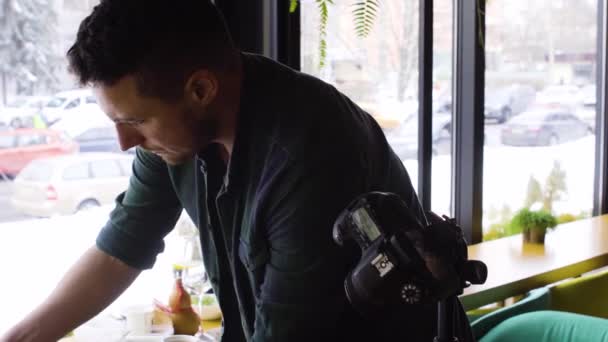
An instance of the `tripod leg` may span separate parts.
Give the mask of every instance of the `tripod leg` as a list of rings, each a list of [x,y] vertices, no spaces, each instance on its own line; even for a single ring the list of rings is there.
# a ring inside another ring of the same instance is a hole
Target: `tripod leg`
[[[438,333],[433,342],[458,342],[457,338],[454,334],[454,303],[456,298],[452,296],[444,300],[438,302],[438,312],[437,331]]]

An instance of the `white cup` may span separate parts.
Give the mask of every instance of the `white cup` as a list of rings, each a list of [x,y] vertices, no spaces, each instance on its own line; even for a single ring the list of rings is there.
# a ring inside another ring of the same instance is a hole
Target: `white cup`
[[[174,335],[170,336],[164,337],[163,342],[200,342],[200,340],[196,337],[188,335]]]
[[[153,307],[150,305],[136,305],[125,308],[126,325],[130,335],[143,335],[151,333],[153,316]]]

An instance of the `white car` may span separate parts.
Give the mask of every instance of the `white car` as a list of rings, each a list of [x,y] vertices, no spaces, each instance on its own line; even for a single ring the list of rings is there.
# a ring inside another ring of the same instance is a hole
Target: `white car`
[[[0,109],[0,126],[9,126],[13,128],[17,128],[32,127],[32,120],[33,115],[40,111],[43,106],[48,102],[49,98],[48,96],[27,96],[15,98],[4,107]]]
[[[575,113],[580,119],[587,123],[589,127],[591,132],[595,132],[597,107],[596,96],[596,85],[589,85],[582,88],[579,94],[579,98],[582,103],[576,108]]]
[[[596,118],[597,108],[595,102],[585,102],[575,110],[575,114],[583,121],[587,124],[591,132],[595,133],[596,127]]]
[[[48,125],[51,125],[63,118],[63,117],[88,104],[96,104],[97,102],[90,89],[80,89],[76,90],[63,91],[56,94],[53,97],[42,109],[42,114]]]
[[[131,171],[133,156],[128,154],[102,153],[80,153],[71,155],[36,159],[28,164],[17,176],[12,184],[13,190],[10,200],[11,204],[15,209],[23,214],[40,217],[49,217],[55,215],[69,215],[79,211],[102,205],[112,204],[117,195],[127,188]]]

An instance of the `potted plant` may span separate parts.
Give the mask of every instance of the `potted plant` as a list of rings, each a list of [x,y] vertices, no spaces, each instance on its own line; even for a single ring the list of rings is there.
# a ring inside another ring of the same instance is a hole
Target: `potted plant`
[[[555,227],[557,224],[557,219],[550,213],[544,210],[532,211],[526,208],[519,211],[512,219],[509,225],[509,228],[513,234],[522,233],[524,242],[531,243],[536,243],[543,244],[545,239],[545,235],[548,229]]]

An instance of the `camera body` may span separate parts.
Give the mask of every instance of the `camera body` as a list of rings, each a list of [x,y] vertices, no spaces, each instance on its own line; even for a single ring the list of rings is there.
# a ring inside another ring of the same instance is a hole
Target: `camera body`
[[[391,193],[371,192],[355,198],[340,215],[333,226],[333,240],[340,245],[353,241],[361,248],[361,260],[348,275],[345,281],[345,290],[348,298],[355,309],[364,315],[390,311],[413,305],[433,303],[460,294],[469,281],[476,283],[485,281],[485,265],[467,260],[467,247],[461,230],[452,219],[442,218],[431,212],[421,218],[412,211],[398,195]],[[428,217],[430,224],[425,221]]]
[[[340,246],[349,240],[354,240],[361,249],[362,254],[361,259],[345,280],[345,290],[349,300],[356,310],[363,314],[375,313],[380,310],[385,311],[405,304],[409,305],[421,303],[429,297],[429,286],[424,284],[432,280],[432,276],[425,266],[422,258],[416,249],[415,243],[422,238],[423,223],[418,221],[399,197],[393,194],[375,192],[367,194],[356,199],[341,213],[333,227],[333,238]]]

